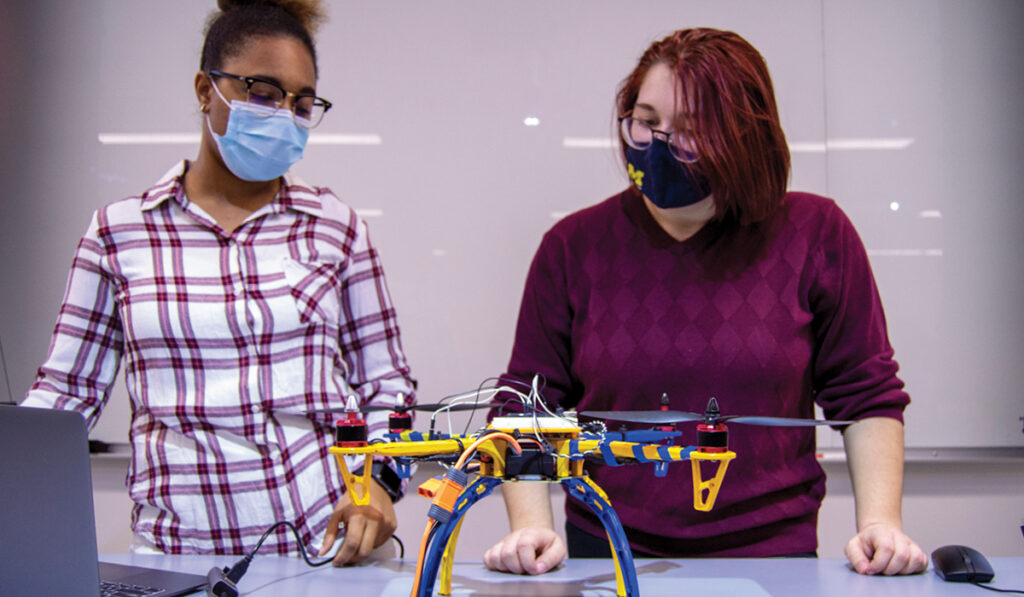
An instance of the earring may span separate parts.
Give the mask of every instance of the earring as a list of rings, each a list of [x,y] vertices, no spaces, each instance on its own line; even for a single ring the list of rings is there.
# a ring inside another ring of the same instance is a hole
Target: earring
[[[199,105],[201,114],[202,113],[206,113],[208,108],[207,109],[207,104],[204,103]]]

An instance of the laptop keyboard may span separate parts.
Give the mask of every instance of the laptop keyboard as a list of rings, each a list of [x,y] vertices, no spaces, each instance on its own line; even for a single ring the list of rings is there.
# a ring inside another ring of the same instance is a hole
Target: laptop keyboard
[[[158,588],[141,586],[108,581],[101,581],[100,592],[101,597],[138,597],[152,594],[162,591]]]

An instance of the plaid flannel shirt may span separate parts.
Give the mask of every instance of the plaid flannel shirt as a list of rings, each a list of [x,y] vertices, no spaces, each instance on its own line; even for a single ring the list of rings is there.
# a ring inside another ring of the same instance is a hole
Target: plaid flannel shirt
[[[268,526],[281,519],[295,523],[307,545],[321,543],[329,516],[344,491],[333,456],[326,452],[333,441],[331,415],[306,415],[307,410],[343,406],[346,395],[356,395],[361,404],[393,404],[399,391],[412,403],[415,385],[401,347],[399,331],[377,252],[369,240],[364,221],[327,189],[306,186],[287,176],[275,200],[252,214],[234,233],[226,234],[212,218],[185,197],[183,182],[188,163],[181,162],[145,193],[110,204],[97,212],[76,251],[49,352],[23,405],[78,410],[93,424],[108,399],[108,389],[123,359],[132,415],[129,437],[133,453],[126,482],[134,505],[132,527],[138,537],[167,553],[242,553],[251,549]],[[265,543],[265,549],[292,554],[297,548],[291,534],[282,529]],[[386,433],[386,411],[367,415],[370,439]]]

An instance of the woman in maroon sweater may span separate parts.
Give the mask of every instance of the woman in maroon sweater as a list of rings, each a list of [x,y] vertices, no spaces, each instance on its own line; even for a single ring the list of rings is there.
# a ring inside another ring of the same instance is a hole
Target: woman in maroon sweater
[[[864,247],[847,217],[831,200],[805,193],[786,193],[790,159],[766,65],[757,50],[735,33],[704,28],[679,31],[652,45],[622,85],[617,98],[623,154],[633,186],[622,193],[561,220],[544,236],[528,275],[507,380],[529,381],[537,372],[545,378],[544,399],[556,406],[586,410],[654,410],[666,392],[672,409],[701,412],[712,395],[727,413],[811,418],[816,401],[830,419],[856,420],[843,433],[856,498],[857,530],[845,553],[860,574],[913,574],[926,568],[925,554],[901,530],[903,410],[908,402],[887,337],[884,315]],[[814,457],[814,429],[744,426],[731,434],[730,443],[737,456],[711,513],[696,512],[690,503],[690,467],[673,466],[666,477],[656,478],[648,466],[588,468],[588,472],[609,495],[637,555],[755,557],[813,554],[817,548],[816,524],[825,486],[824,473]],[[566,546],[554,529],[546,484],[504,485],[512,533],[485,553],[484,564],[495,570],[535,574],[550,570],[566,556]],[[574,500],[567,500],[568,552],[575,558],[609,551],[600,521]]]

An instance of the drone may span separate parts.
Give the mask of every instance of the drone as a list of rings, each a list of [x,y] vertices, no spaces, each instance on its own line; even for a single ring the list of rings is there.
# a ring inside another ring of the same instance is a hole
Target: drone
[[[411,597],[433,596],[435,580],[439,581],[438,594],[450,596],[455,547],[466,511],[503,482],[542,482],[562,484],[569,496],[587,506],[603,524],[612,548],[618,597],[640,595],[633,559],[625,533],[606,493],[584,472],[585,461],[607,466],[653,463],[655,476],[665,476],[670,463],[690,460],[693,474],[693,507],[700,512],[712,510],[727,469],[736,454],[728,449],[728,423],[779,426],[845,425],[851,422],[755,416],[721,415],[716,397],[711,397],[703,414],[669,410],[667,395],[662,395],[660,411],[551,411],[539,395],[536,379],[529,394],[506,385],[486,389],[492,393],[507,392],[519,397],[524,411],[497,416],[475,433],[447,434],[435,430],[436,414],[491,406],[479,400],[479,390],[472,405],[458,399],[443,404],[407,405],[400,395],[390,413],[387,439],[367,441],[367,425],[353,396],[348,398],[345,408],[318,412],[340,412],[345,415],[335,424],[335,445],[328,450],[334,455],[351,501],[357,505],[369,504],[372,457],[389,456],[395,463],[400,477],[410,478],[414,462],[437,462],[446,469],[442,476],[429,479],[418,488],[418,495],[433,499],[419,551]],[[682,433],[675,428],[676,422],[697,422],[696,445],[676,445]],[[428,433],[412,430],[411,410],[433,411]],[[652,425],[651,429],[609,430],[604,420]],[[350,472],[344,456],[364,456],[361,475]],[[715,465],[713,474],[705,479],[700,466],[706,461]],[[380,406],[368,406],[364,410],[381,410]]]

